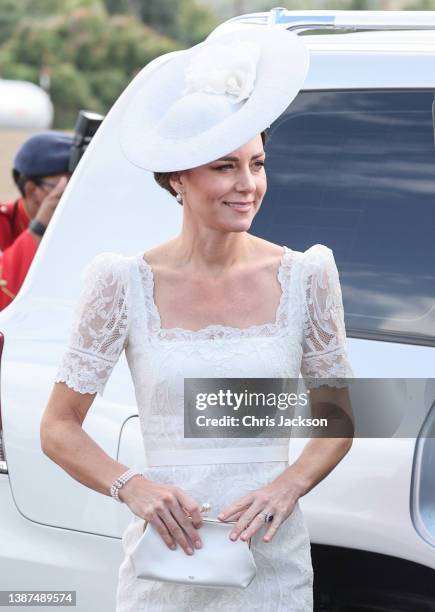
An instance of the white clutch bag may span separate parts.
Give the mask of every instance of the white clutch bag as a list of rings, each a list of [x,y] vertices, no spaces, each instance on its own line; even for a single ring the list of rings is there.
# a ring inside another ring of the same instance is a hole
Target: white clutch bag
[[[202,549],[194,549],[194,555],[187,555],[178,544],[176,551],[169,549],[153,526],[145,521],[143,534],[132,551],[131,557],[137,578],[207,587],[231,587],[246,588],[252,581],[256,574],[256,564],[251,550],[250,541],[244,542],[239,539],[234,542],[229,539],[229,534],[235,522],[225,522],[210,518],[203,518],[203,523],[199,531],[202,542]]]

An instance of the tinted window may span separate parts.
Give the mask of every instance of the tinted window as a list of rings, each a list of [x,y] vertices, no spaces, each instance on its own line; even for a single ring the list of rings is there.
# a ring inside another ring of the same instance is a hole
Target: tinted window
[[[348,92],[303,92],[271,128],[267,151],[268,192],[253,227],[253,233],[297,250],[304,250],[316,243],[327,244],[334,252],[342,284],[348,334],[370,336],[374,333],[411,342],[433,342],[435,335],[435,156],[432,117],[433,91],[407,91]]]

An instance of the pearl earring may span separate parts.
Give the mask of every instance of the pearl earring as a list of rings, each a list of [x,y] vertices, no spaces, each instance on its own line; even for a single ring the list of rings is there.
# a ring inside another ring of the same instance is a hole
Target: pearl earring
[[[177,201],[181,206],[183,202],[182,201],[182,197],[181,193],[177,193],[176,198]]]

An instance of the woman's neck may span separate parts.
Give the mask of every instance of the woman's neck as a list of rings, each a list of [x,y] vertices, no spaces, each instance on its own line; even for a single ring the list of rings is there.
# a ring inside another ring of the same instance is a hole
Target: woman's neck
[[[170,250],[171,256],[177,263],[177,267],[191,267],[199,272],[203,271],[219,274],[242,265],[252,258],[255,247],[256,238],[245,232],[231,232],[225,233],[203,228],[205,229],[194,234],[182,231],[180,235],[172,241]]]

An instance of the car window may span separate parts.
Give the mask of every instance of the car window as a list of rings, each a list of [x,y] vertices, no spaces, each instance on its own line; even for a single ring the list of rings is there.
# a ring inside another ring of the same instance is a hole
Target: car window
[[[301,92],[292,105],[270,128],[266,164],[268,190],[252,228],[253,233],[296,250],[304,250],[315,243],[324,243],[333,250],[341,278],[348,334],[353,335],[435,345],[435,155],[432,117],[433,91],[342,91],[338,92]]]

